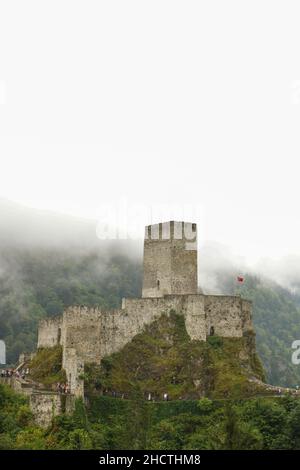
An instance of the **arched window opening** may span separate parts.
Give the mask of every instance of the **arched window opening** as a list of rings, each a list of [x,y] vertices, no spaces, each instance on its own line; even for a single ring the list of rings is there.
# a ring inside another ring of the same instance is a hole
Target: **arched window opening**
[[[210,336],[214,336],[215,333],[214,326],[211,326],[210,329]]]

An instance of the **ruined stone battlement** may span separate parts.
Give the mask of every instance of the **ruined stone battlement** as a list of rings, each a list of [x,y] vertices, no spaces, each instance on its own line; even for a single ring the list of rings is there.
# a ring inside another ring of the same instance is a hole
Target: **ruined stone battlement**
[[[249,332],[253,332],[251,302],[243,299],[239,296],[222,296],[198,294],[197,277],[197,256],[196,241],[197,237],[196,224],[187,224],[187,232],[180,238],[179,222],[171,222],[169,228],[164,224],[146,227],[146,234],[144,248],[144,277],[142,298],[123,299],[121,309],[106,310],[99,307],[91,308],[84,306],[76,306],[66,309],[62,316],[40,322],[38,336],[38,348],[51,347],[61,343],[63,350],[63,363],[72,392],[78,395],[83,395],[83,383],[80,376],[84,370],[84,363],[100,363],[102,358],[120,350],[148,325],[157,320],[164,314],[169,315],[171,311],[184,316],[187,332],[192,340],[206,341],[208,336],[213,335],[224,337],[241,337]]]
[[[42,319],[39,324],[38,335],[38,348],[45,347],[52,347],[60,343],[60,333],[62,325],[62,317],[56,317],[52,318]]]

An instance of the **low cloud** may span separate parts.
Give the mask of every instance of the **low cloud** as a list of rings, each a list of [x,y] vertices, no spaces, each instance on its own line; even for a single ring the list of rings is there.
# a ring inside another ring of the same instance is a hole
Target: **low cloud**
[[[4,199],[0,199],[0,277],[7,275],[8,269],[14,278],[18,275],[18,256],[14,262],[13,250],[27,250],[37,253],[46,249],[55,251],[63,256],[84,255],[94,251],[100,254],[104,266],[113,255],[123,255],[136,260],[142,260],[143,246],[143,240],[100,240],[97,236],[97,221],[77,218],[48,211],[32,209]],[[237,276],[249,273],[258,275],[263,278],[272,280],[296,293],[300,292],[300,255],[291,255],[278,259],[262,258],[254,265],[249,265],[244,257],[239,256],[228,246],[212,241],[206,241],[198,249],[199,286],[207,293],[221,293],[222,285],[219,280],[227,277],[229,281],[233,281]],[[99,270],[103,268],[99,266]]]

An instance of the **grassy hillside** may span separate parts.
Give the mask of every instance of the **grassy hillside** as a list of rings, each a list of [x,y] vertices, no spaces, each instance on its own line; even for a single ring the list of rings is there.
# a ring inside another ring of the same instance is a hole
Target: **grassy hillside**
[[[164,393],[168,393],[170,399],[194,399],[203,396],[219,397],[238,396],[249,396],[256,392],[254,385],[249,384],[248,377],[256,377],[263,380],[263,372],[262,367],[253,347],[252,338],[226,338],[210,337],[208,342],[191,341],[186,331],[183,316],[171,312],[169,316],[165,315],[151,325],[147,326],[144,332],[138,335],[119,352],[103,359],[101,366],[91,366],[86,369],[85,377],[88,395],[104,390],[110,393],[114,392],[125,397],[133,397],[138,396],[146,398],[150,392],[153,398],[161,400]]]

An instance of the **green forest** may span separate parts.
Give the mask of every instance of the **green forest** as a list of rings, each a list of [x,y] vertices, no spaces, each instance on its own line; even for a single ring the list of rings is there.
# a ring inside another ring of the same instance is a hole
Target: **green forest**
[[[94,397],[86,408],[78,399],[73,415],[63,415],[56,417],[47,429],[41,429],[35,425],[26,398],[17,394],[7,387],[0,384],[0,449],[64,450],[99,449],[141,449],[145,450],[160,449],[164,450],[225,449],[300,449],[300,401],[287,396],[279,398],[256,398],[236,401],[230,400],[212,400],[205,398],[198,400],[191,400],[150,403],[142,399],[125,400],[108,397]]]

